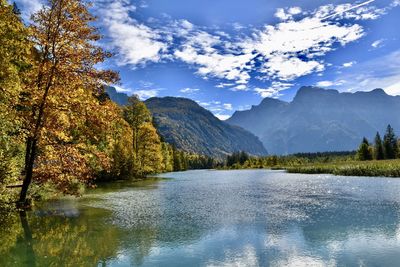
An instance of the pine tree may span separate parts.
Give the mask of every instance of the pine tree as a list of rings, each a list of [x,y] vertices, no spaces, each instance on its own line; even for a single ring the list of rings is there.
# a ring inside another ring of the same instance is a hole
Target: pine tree
[[[15,2],[13,2],[13,13],[17,15],[21,15],[21,11],[20,10]]]
[[[368,140],[364,137],[361,144],[360,144],[359,148],[357,152],[357,158],[362,161],[371,160],[372,160],[372,152]]]
[[[374,157],[376,160],[380,160],[384,159],[384,153],[382,141],[380,136],[379,132],[377,132],[375,138],[374,153]]]
[[[393,129],[390,124],[389,126],[388,124],[384,137],[383,142],[383,146],[385,159],[392,159],[396,158],[397,154],[398,154],[397,139]]]

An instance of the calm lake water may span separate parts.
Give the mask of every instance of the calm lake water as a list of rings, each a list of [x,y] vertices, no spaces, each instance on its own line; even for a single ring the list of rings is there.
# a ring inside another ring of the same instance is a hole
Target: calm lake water
[[[252,170],[228,171],[215,171],[211,170],[163,174],[161,178],[138,183],[121,182],[101,186],[79,199],[70,198],[48,203],[27,214],[26,219],[17,216],[9,218],[8,227],[3,226],[0,232],[0,266],[400,266],[400,179],[347,177],[327,175],[308,175],[290,174],[280,171]]]

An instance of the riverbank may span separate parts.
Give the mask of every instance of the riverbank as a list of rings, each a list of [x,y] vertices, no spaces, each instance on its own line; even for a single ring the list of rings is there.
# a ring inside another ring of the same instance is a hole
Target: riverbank
[[[330,174],[348,176],[372,176],[395,177],[400,177],[400,158],[395,160],[367,161],[346,161],[327,163],[313,163],[294,166],[285,166],[273,167],[273,169],[283,169],[290,173],[318,174]]]
[[[323,162],[319,161],[294,160],[284,161],[277,164],[248,164],[246,163],[242,165],[236,164],[229,167],[226,166],[218,169],[226,170],[249,169],[262,169],[285,170],[289,173],[318,174],[330,174],[348,176],[363,176],[396,177],[400,177],[400,159],[390,160],[382,160],[378,161],[374,160],[370,161],[342,160],[337,160]]]

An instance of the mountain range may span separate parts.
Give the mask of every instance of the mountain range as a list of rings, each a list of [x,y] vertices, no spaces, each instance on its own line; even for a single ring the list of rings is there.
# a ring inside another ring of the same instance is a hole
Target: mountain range
[[[304,152],[342,151],[355,150],[364,136],[372,140],[378,130],[381,134],[389,123],[396,130],[400,130],[400,97],[387,95],[382,89],[376,89],[369,92],[341,93],[335,90],[327,90],[316,87],[301,87],[291,103],[266,97],[260,104],[245,111],[237,111],[226,121],[230,124],[240,126],[258,136],[270,154],[290,154]]]
[[[184,98],[171,97],[157,98],[158,97],[145,100],[146,105],[153,115],[155,127],[164,140],[179,149],[191,153],[206,155],[218,158],[222,158],[229,154],[238,151],[244,151],[253,155],[266,155],[267,153],[262,143],[256,136],[240,127],[231,125],[218,119],[209,111],[205,109],[192,100]],[[107,87],[106,91],[113,101],[122,106],[128,104],[128,96],[124,93],[117,92],[114,87]]]
[[[390,96],[381,89],[376,89],[368,92],[340,93],[336,90],[305,86],[300,88],[291,102],[287,102],[272,98],[264,98],[259,105],[253,106],[249,110],[237,111],[227,121],[221,121],[210,112],[189,99],[173,97],[151,98],[145,102],[153,115],[156,126],[159,132],[166,141],[185,151],[219,157],[237,151],[242,150],[255,155],[274,154],[280,155],[298,153],[334,151],[351,151],[357,149],[362,138],[367,137],[371,142],[378,131],[383,135],[386,127],[389,123],[396,130],[400,131],[400,96]],[[127,102],[127,95],[119,92],[112,88],[107,90],[111,99],[124,106]]]

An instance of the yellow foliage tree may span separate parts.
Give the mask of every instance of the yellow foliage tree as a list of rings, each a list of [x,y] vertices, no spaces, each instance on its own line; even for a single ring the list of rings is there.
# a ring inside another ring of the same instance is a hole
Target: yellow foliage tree
[[[15,183],[19,177],[21,165],[23,164],[23,157],[21,157],[23,141],[20,137],[21,126],[21,122],[18,118],[17,113],[19,96],[21,92],[23,83],[30,66],[30,53],[31,45],[28,39],[28,31],[21,21],[18,15],[13,12],[13,7],[4,0],[0,0],[0,203],[10,202],[12,195],[6,187],[7,184]]]
[[[103,93],[104,84],[116,82],[118,77],[114,72],[95,69],[96,64],[103,62],[110,55],[95,44],[100,37],[96,29],[91,24],[95,19],[88,11],[87,1],[78,0],[49,0],[47,5],[34,15],[31,29],[31,36],[36,52],[34,65],[29,80],[26,84],[25,97],[22,102],[25,111],[23,115],[26,133],[25,174],[19,200],[21,206],[25,205],[28,188],[34,178],[37,182],[51,181],[60,189],[66,193],[74,193],[77,184],[90,180],[93,176],[93,165],[100,165],[102,169],[110,166],[106,153],[98,148],[101,143],[103,135],[98,129],[107,129],[110,125],[114,110],[98,97]]]
[[[141,176],[148,174],[157,172],[163,170],[162,166],[163,162],[161,142],[156,130],[152,124],[152,118],[151,114],[143,102],[142,102],[135,96],[129,97],[129,104],[124,109],[124,118],[129,124],[132,130],[133,163],[133,174]]]

